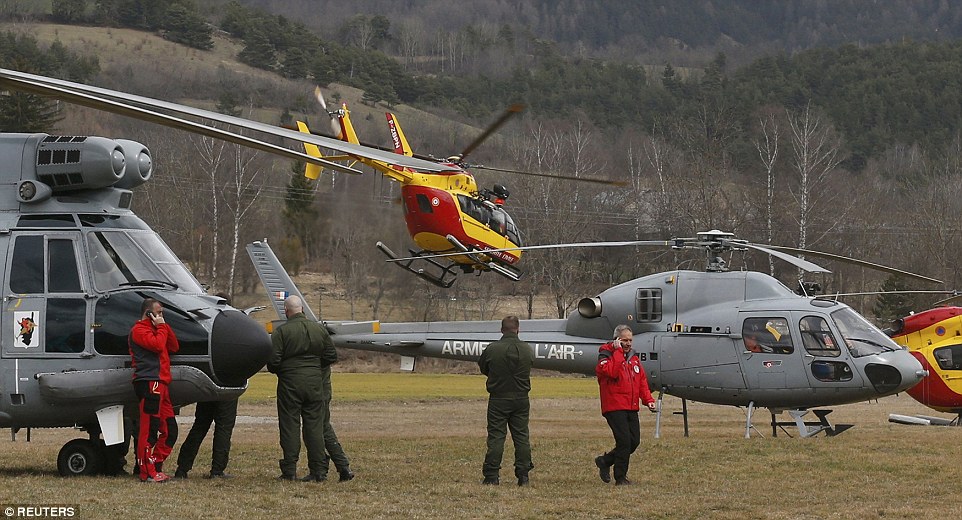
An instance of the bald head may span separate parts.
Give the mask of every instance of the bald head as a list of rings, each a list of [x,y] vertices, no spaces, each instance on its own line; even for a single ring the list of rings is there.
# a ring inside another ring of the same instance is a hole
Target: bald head
[[[519,319],[517,316],[507,316],[502,320],[501,325],[501,333],[508,333],[517,334],[520,328]]]
[[[303,312],[303,303],[300,297],[295,295],[291,295],[284,300],[284,304],[285,314],[289,317],[296,314]]]

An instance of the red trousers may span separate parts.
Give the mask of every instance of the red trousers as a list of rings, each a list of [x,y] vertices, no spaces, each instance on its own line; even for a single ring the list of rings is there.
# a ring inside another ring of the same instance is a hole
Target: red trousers
[[[139,407],[140,415],[136,454],[141,480],[145,480],[150,477],[154,477],[158,471],[157,466],[162,464],[170,454],[177,437],[178,430],[169,393],[168,385],[159,381],[135,381],[134,386],[140,400]]]

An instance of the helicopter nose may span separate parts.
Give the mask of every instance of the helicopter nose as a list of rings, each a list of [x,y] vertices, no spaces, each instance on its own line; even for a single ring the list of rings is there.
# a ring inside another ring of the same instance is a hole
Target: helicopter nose
[[[243,386],[248,379],[265,366],[271,351],[271,340],[263,326],[243,313],[235,310],[229,310],[220,313],[214,320],[211,336],[211,365],[215,381],[222,386]]]
[[[927,374],[919,361],[906,351],[895,351],[881,355],[883,363],[870,363],[865,366],[865,374],[876,390],[881,395],[889,395],[909,389],[923,379]]]

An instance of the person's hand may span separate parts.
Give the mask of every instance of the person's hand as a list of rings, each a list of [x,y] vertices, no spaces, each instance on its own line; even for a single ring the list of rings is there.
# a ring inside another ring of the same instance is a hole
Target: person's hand
[[[650,412],[656,412],[657,410],[656,402],[652,402],[647,404],[647,406]]]
[[[157,314],[152,314],[151,317],[152,323],[156,326],[158,326],[165,323],[162,312]]]

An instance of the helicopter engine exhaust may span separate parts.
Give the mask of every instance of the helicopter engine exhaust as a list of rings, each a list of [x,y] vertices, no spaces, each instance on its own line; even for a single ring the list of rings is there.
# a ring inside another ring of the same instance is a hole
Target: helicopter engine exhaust
[[[151,155],[147,147],[140,143],[133,141],[122,139],[115,140],[122,148],[124,153],[126,165],[126,170],[123,177],[114,186],[118,188],[126,189],[130,189],[145,183],[151,178],[153,172]]]
[[[602,310],[602,303],[599,297],[593,297],[589,298],[587,297],[580,300],[578,304],[578,311],[581,316],[585,318],[595,318],[601,316]]]

